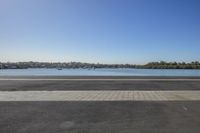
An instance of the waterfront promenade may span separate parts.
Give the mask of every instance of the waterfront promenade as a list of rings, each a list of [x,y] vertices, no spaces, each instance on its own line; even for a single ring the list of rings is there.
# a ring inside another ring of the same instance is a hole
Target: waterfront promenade
[[[59,133],[103,133],[130,133],[134,132],[141,133],[145,132],[152,133],[198,133],[200,130],[199,124],[200,110],[200,78],[196,77],[92,77],[87,77],[0,77],[0,132],[3,133]]]

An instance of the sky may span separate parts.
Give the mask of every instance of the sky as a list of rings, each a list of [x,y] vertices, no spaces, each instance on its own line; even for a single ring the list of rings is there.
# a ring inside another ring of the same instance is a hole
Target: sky
[[[183,61],[187,62],[194,61],[200,61],[200,0],[0,0],[0,62],[36,61],[61,62],[67,62],[76,61],[94,63],[119,63],[142,64],[153,61]]]

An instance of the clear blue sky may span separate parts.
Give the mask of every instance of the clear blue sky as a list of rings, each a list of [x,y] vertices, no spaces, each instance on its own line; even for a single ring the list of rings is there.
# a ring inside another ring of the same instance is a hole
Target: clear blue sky
[[[64,62],[75,61],[101,63],[125,63],[142,64],[151,61],[158,61],[162,60],[169,61],[187,61],[200,60],[200,0],[0,0],[0,61],[51,61],[55,62],[59,61]]]

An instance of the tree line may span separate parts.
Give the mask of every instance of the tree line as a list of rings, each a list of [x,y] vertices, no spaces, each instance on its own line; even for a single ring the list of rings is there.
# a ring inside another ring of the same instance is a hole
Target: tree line
[[[75,69],[80,68],[88,69],[105,68],[126,68],[151,69],[200,69],[200,63],[199,61],[189,62],[191,63],[181,62],[169,62],[161,61],[159,62],[150,62],[144,65],[126,64],[112,64],[88,63],[76,62],[60,63],[42,62],[5,62],[7,63],[0,62],[0,69],[18,69],[35,68],[71,68]]]
[[[152,62],[148,63],[145,65],[141,66],[142,68],[155,69],[200,69],[200,63],[199,61],[189,62],[191,63],[179,62],[169,62],[162,61],[158,62]]]

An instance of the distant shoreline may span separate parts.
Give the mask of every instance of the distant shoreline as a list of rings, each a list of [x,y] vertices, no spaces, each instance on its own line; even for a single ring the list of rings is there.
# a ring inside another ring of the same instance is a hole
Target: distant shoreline
[[[153,70],[200,70],[200,68],[196,69],[190,68],[177,68],[179,69],[173,68],[94,68],[96,69],[90,68],[61,68],[64,69],[86,69],[90,70],[101,69],[117,69],[115,70],[120,69],[143,69],[146,70],[144,69],[150,70],[148,69]],[[56,68],[6,68],[4,69],[0,69],[1,70],[19,70],[34,69],[58,69]]]
[[[120,68],[125,68],[142,69],[198,69],[196,70],[200,69],[200,62],[198,61],[194,61],[189,63],[181,62],[167,62],[163,61],[157,62],[151,62],[144,65],[128,64],[107,64],[91,63],[73,62],[62,63],[40,62],[34,62],[30,61],[32,62],[8,62],[4,63],[0,62],[0,69],[19,69],[38,68],[49,68],[66,69],[64,68],[73,69],[81,69],[79,68],[86,69],[90,69],[109,68],[115,69]]]

